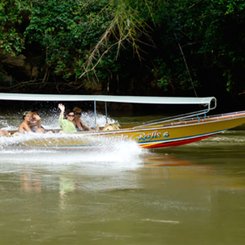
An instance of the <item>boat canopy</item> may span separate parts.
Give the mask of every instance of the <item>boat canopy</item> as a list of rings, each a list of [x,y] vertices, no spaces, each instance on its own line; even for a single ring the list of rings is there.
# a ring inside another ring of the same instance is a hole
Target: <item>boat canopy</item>
[[[0,100],[5,100],[28,101],[55,101],[59,102],[60,101],[64,102],[65,101],[82,101],[105,102],[129,103],[150,104],[159,104],[192,105],[207,105],[209,108],[212,102],[213,103],[212,107],[215,108],[216,106],[216,97],[164,97],[142,96],[124,96],[102,95],[75,95],[53,94],[38,94],[16,93],[0,93]]]
[[[178,119],[182,119],[187,118],[193,116],[197,116],[205,114],[211,110],[216,108],[217,102],[216,97],[173,97],[139,96],[125,96],[103,95],[75,95],[53,94],[41,94],[19,93],[0,93],[0,100],[15,101],[54,101],[58,102],[73,101],[90,101],[94,103],[94,108],[95,128],[97,124],[96,119],[97,121],[96,102],[104,102],[105,106],[106,122],[107,120],[107,102],[122,103],[129,103],[148,104],[183,105],[201,105],[206,108],[199,111],[181,115],[175,118],[175,117],[169,120]]]

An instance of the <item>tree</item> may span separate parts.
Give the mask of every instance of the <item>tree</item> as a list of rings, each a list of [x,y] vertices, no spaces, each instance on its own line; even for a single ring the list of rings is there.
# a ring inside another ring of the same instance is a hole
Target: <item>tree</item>
[[[0,3],[0,53],[18,55],[24,48],[25,41],[24,40],[23,32],[29,20],[29,16],[31,11],[31,4],[29,1],[21,0],[2,0]]]
[[[65,1],[55,0],[3,0],[0,5],[0,24],[1,34],[0,45],[1,53],[14,55],[23,54],[37,66],[39,71],[37,82],[27,81],[17,76],[15,83],[47,89],[59,90],[99,90],[105,92],[109,86],[113,93],[150,93],[174,95],[182,94],[191,95],[224,93],[235,94],[244,93],[244,58],[243,54],[244,40],[244,1],[238,0],[178,0],[174,1],[164,0],[70,0]],[[0,71],[6,68],[0,66]]]

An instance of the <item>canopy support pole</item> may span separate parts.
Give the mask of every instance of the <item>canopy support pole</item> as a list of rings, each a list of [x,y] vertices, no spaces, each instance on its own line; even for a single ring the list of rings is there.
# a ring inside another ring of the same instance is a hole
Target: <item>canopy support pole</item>
[[[94,121],[95,127],[94,125],[96,132],[97,130],[97,118],[96,105],[96,101],[94,101]]]
[[[105,111],[106,121],[106,125],[108,122],[108,115],[107,106],[107,102],[105,102]]]

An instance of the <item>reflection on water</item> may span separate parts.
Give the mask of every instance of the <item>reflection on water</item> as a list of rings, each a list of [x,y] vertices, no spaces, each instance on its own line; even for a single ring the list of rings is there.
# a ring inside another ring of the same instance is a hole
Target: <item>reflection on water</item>
[[[26,169],[27,170],[22,170],[20,174],[20,189],[27,192],[32,192],[32,191],[36,192],[40,192],[41,190],[41,183],[40,176],[35,173],[35,172],[33,173]]]
[[[41,150],[1,149],[0,156],[0,233],[0,244],[106,244],[160,244],[244,244],[245,214],[245,168],[244,161],[245,131],[230,131],[224,134],[188,146],[150,151],[143,150],[131,142],[118,142],[103,150],[93,149],[69,151]]]

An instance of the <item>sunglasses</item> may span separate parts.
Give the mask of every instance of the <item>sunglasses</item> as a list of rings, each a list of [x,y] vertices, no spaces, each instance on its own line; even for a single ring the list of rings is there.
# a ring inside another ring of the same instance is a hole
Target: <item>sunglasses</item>
[[[74,114],[69,114],[66,116],[73,117],[74,117]]]

